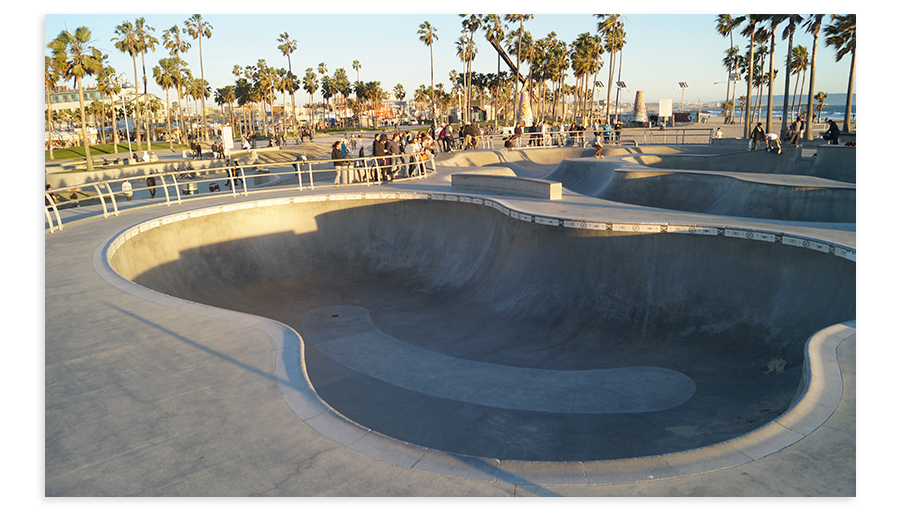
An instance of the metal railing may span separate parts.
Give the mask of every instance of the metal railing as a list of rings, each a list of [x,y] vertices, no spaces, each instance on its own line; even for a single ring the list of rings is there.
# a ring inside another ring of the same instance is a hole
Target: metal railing
[[[657,129],[645,128],[647,129],[628,129],[617,135],[613,132],[600,131],[604,136],[604,145],[632,144],[637,145],[662,144],[710,144],[715,131],[709,128],[698,129],[678,128]],[[596,136],[592,129],[586,129],[582,131],[569,130],[565,131],[526,132],[514,140],[513,149],[564,147],[589,147]],[[505,148],[505,142],[510,138],[508,133],[477,136],[475,145],[466,147],[464,139],[453,136],[454,150],[484,149],[501,150]],[[441,151],[445,151],[444,142],[439,139],[436,143]]]
[[[319,174],[319,187],[354,184],[379,185],[389,178],[424,178],[435,171],[434,156],[426,151],[401,155],[358,157],[345,157],[340,159],[312,160],[306,159],[269,163],[264,166],[259,164],[238,164],[197,169],[192,168],[105,180],[49,189],[45,190],[45,215],[51,233],[64,228],[60,209],[79,207],[81,203],[99,198],[102,217],[118,216],[123,197],[127,203],[139,192],[150,192],[150,199],[155,199],[155,193],[160,189],[165,199],[165,205],[180,204],[186,200],[221,195],[235,196],[291,189],[316,189],[314,173]],[[154,178],[156,185],[135,186],[130,183],[138,180],[145,184],[148,178]],[[69,198],[72,191],[83,193],[88,190],[94,193],[88,196]],[[291,171],[273,171],[269,168],[291,167]],[[254,180],[254,186],[248,188],[248,180]],[[210,191],[199,193],[203,185]],[[225,190],[218,184],[224,179]],[[329,185],[327,178],[334,178]]]

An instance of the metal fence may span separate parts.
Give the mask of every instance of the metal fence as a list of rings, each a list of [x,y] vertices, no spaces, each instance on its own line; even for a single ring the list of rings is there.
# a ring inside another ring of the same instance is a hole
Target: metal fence
[[[378,157],[347,157],[335,160],[298,160],[270,163],[264,166],[256,164],[238,164],[197,169],[186,169],[77,184],[45,191],[45,215],[51,233],[64,228],[60,210],[77,207],[82,203],[100,201],[100,210],[95,216],[118,216],[122,201],[131,201],[136,194],[145,192],[154,200],[158,192],[167,207],[189,200],[225,195],[236,196],[280,190],[301,190],[352,184],[379,185],[389,178],[421,179],[435,171],[434,155],[426,152]],[[290,167],[291,171],[272,171],[271,168]],[[92,192],[79,198],[78,193]],[[139,186],[131,183],[135,181],[140,181]],[[77,197],[71,198],[73,192]]]
[[[617,145],[692,144],[710,144],[715,131],[707,128],[698,129],[680,128],[648,129],[628,129],[619,133],[598,131],[604,136],[603,145]],[[533,147],[541,148],[562,147],[590,147],[597,133],[590,129],[582,131],[566,131],[526,132],[514,140],[512,148],[517,149]],[[461,138],[453,138],[454,149],[486,149],[503,150],[510,134],[494,134],[477,137],[475,145],[468,144]],[[437,144],[441,145],[442,151],[444,143],[439,140]]]

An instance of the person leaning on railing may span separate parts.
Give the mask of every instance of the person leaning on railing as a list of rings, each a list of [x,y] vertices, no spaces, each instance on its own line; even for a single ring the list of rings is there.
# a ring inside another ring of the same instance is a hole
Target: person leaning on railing
[[[342,160],[342,156],[340,147],[341,143],[340,141],[336,141],[332,144],[331,159],[334,160],[334,164],[336,172],[336,176],[333,185],[344,184],[348,183],[348,176],[347,162]]]

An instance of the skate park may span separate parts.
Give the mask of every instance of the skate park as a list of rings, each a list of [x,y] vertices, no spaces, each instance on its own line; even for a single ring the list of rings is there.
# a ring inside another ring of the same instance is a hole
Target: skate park
[[[610,146],[600,160],[583,147],[467,151],[438,155],[426,177],[331,187],[325,167],[315,189],[266,178],[240,194],[210,192],[169,202],[138,191],[111,216],[96,206],[62,210],[62,227],[48,221],[46,239],[46,495],[344,495],[409,496],[601,495],[852,496],[855,491],[855,179],[809,148],[786,148],[782,155],[718,145]],[[559,185],[558,200],[515,189],[523,180]],[[275,162],[267,174],[291,177],[291,165]]]

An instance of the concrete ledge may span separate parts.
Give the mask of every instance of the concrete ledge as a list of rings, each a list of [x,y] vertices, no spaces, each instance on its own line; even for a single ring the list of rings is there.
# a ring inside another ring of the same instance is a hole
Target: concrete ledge
[[[552,200],[560,200],[562,196],[562,184],[559,182],[536,179],[484,174],[453,174],[451,177],[452,187],[458,189],[477,190],[501,193],[506,193]]]

